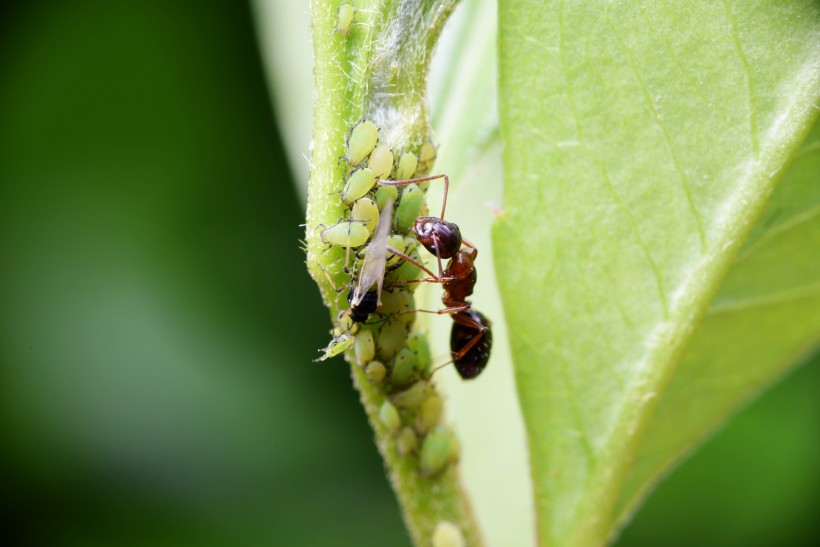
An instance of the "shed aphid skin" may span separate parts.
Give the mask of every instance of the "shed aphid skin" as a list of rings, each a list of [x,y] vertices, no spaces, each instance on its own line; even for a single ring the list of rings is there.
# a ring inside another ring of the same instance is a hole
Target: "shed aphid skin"
[[[335,30],[338,34],[347,35],[350,29],[355,13],[355,8],[349,4],[341,4],[337,12],[337,16]]]
[[[376,289],[377,309],[381,304],[381,294],[384,281],[387,255],[387,242],[390,232],[392,221],[392,212],[393,202],[389,198],[381,213],[372,238],[368,245],[363,264],[359,272],[358,281],[350,301],[352,308],[360,305],[368,292],[375,285]]]
[[[319,350],[323,352],[322,356],[314,360],[314,362],[320,362],[333,357],[342,353],[352,346],[355,341],[355,337],[349,333],[345,332],[333,338],[327,347]]]

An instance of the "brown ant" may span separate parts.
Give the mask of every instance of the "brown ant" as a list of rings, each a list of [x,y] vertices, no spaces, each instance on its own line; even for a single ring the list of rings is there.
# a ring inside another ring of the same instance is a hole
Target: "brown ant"
[[[450,342],[452,361],[462,379],[472,379],[479,375],[488,362],[492,343],[491,322],[480,312],[471,309],[471,304],[467,299],[473,292],[477,279],[477,273],[474,264],[478,252],[475,246],[462,238],[458,225],[443,220],[450,181],[446,174],[396,181],[384,180],[377,181],[379,185],[400,186],[440,179],[444,180],[444,198],[440,217],[418,217],[413,224],[413,231],[416,238],[429,252],[438,258],[439,274],[435,274],[422,264],[403,253],[390,247],[386,250],[415,265],[431,277],[409,282],[441,282],[444,292],[442,299],[445,308],[437,311],[423,310],[414,310],[428,313],[449,314],[454,321]],[[442,268],[441,258],[450,258],[446,268]],[[462,243],[470,249],[462,249]]]

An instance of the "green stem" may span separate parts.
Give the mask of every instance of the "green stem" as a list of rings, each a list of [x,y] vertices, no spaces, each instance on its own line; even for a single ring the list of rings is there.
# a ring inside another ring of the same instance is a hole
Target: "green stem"
[[[343,185],[346,166],[340,159],[346,152],[346,136],[351,127],[362,118],[372,120],[380,129],[379,141],[387,143],[394,150],[419,150],[430,137],[428,108],[426,101],[426,75],[432,51],[443,26],[458,0],[367,0],[356,2],[356,15],[347,35],[335,32],[337,13],[342,0],[312,0],[315,93],[313,146],[308,196],[306,242],[308,267],[334,317],[347,305],[335,289],[350,283],[350,277],[345,271],[345,251],[337,247],[328,249],[320,240],[320,227],[331,225],[350,214],[338,195]],[[386,396],[383,390],[369,381],[361,368],[352,362],[353,380],[375,433],[377,445],[384,459],[390,481],[402,507],[404,519],[416,545],[428,545],[436,524],[443,519],[452,522],[462,530],[468,545],[481,545],[481,539],[467,499],[461,487],[457,465],[450,465],[439,475],[432,477],[421,475],[417,458],[399,455],[394,438],[379,419],[379,408]]]

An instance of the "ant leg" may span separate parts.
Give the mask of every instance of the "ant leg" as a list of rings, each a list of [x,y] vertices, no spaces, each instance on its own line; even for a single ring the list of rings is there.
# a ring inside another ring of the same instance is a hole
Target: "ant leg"
[[[437,276],[425,266],[418,261],[414,259],[406,254],[390,246],[386,246],[386,250],[392,254],[414,265],[426,273],[433,278],[438,280],[442,280],[443,276],[441,270],[439,276]]]
[[[475,321],[470,317],[462,315],[454,315],[453,318],[454,322],[465,326],[474,328],[477,332],[470,341],[461,348],[457,353],[453,355],[453,362],[463,358],[484,336],[487,330],[487,327]]]
[[[421,309],[411,310],[407,310],[399,312],[396,314],[417,313],[429,313],[433,314],[442,315],[448,314],[453,316],[455,318],[457,313],[469,310],[471,307],[471,303],[466,303],[463,305],[449,307],[439,310],[425,310]],[[462,325],[466,323],[461,322]]]
[[[462,243],[468,247],[477,251],[477,247],[473,244],[467,240],[462,237]]]
[[[379,180],[377,184],[392,186],[404,186],[415,183],[426,182],[434,180],[443,179],[444,181],[444,194],[441,214],[439,218],[443,220],[445,211],[449,187],[449,180],[448,175],[443,174],[425,177],[395,181],[387,180]]]

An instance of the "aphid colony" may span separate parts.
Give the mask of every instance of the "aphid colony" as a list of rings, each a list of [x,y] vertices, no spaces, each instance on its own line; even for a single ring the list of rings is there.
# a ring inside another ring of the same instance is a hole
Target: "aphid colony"
[[[478,252],[475,246],[462,238],[458,226],[444,220],[449,181],[445,175],[425,176],[435,158],[435,148],[429,143],[422,146],[418,155],[406,150],[396,159],[388,144],[379,143],[378,129],[371,121],[360,121],[348,134],[345,161],[349,170],[340,198],[349,209],[349,217],[321,230],[321,241],[330,247],[341,247],[346,250],[345,271],[350,274],[350,283],[336,292],[347,290],[349,307],[341,312],[334,337],[319,361],[351,349],[357,364],[362,367],[368,379],[386,395],[379,411],[378,421],[395,437],[397,451],[403,455],[418,455],[421,472],[431,475],[443,470],[457,456],[458,446],[454,435],[441,424],[442,400],[430,383],[431,361],[427,346],[418,335],[408,336],[408,329],[418,312],[450,315],[454,321],[451,336],[452,362],[463,379],[476,378],[485,367],[489,358],[492,340],[490,322],[466,300],[472,293],[477,277],[474,262]],[[434,311],[415,309],[412,292],[421,282],[442,284],[444,309]],[[435,180],[444,181],[444,199],[440,217],[425,216],[424,185]],[[438,274],[426,267],[419,256],[419,244],[436,258]]]

